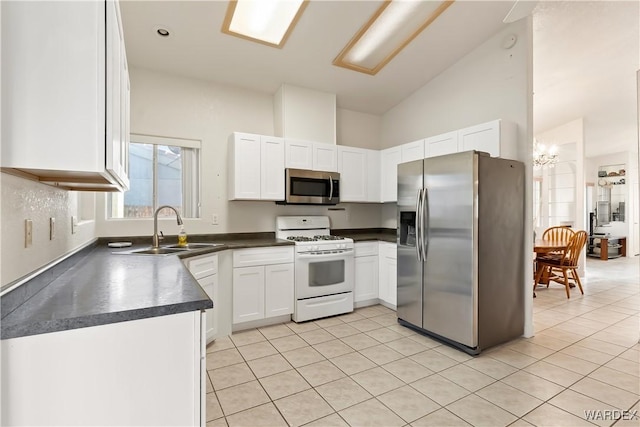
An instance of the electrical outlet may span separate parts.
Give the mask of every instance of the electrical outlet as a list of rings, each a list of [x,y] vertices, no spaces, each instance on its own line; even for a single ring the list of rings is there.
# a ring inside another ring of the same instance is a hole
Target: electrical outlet
[[[33,236],[33,224],[32,220],[26,218],[25,223],[25,248],[29,248],[32,244]]]
[[[212,214],[212,224],[214,225],[218,225],[219,221],[219,219],[218,214]]]
[[[55,218],[51,217],[50,217],[49,221],[50,229],[50,240],[53,240],[55,236]]]
[[[76,233],[78,224],[78,217],[76,216],[72,216],[71,219],[71,233],[74,234]]]

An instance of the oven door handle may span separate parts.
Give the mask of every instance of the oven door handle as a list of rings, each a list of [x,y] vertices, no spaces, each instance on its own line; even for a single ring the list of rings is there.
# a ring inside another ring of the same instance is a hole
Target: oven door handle
[[[353,249],[347,249],[349,250],[342,251],[338,253],[314,254],[303,253],[299,253],[295,256],[299,259],[309,260],[310,259],[321,260],[325,260],[328,258],[343,259],[346,257],[353,257],[354,253]]]

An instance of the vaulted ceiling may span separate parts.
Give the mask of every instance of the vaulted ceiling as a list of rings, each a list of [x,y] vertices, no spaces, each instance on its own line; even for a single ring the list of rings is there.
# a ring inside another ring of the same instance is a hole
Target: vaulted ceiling
[[[276,49],[224,34],[220,31],[228,3],[224,1],[151,1],[121,1],[125,39],[130,66],[242,87],[273,94],[283,82],[337,94],[338,107],[379,115],[389,110],[505,26],[503,20],[515,3],[511,1],[458,0],[374,77],[331,65],[333,60],[358,29],[366,22],[382,1],[311,1],[284,47]],[[637,1],[539,2],[534,12],[534,123],[536,133],[584,116],[587,130],[588,153],[599,150],[602,144],[628,144],[637,133],[635,72],[639,67],[639,10]],[[160,27],[170,29],[171,37],[161,38],[155,31]]]

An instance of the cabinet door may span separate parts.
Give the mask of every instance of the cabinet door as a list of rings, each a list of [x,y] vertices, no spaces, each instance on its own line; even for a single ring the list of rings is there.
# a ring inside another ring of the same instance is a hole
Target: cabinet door
[[[397,260],[396,245],[391,243],[386,243],[380,243],[379,268],[379,298],[391,305],[396,306],[397,298]]]
[[[387,297],[387,302],[393,306],[397,306],[397,259],[388,258],[386,259],[387,267],[386,271],[387,273],[387,286],[388,290]]]
[[[378,257],[376,256],[355,257],[355,281],[354,302],[365,301],[378,298]]]
[[[277,264],[275,265],[269,265],[265,266],[265,318],[289,314],[293,313],[294,297],[294,264]]]
[[[338,166],[340,174],[340,202],[353,201],[358,201],[362,202],[367,200],[367,161],[366,150],[357,148],[342,146],[338,146]]]
[[[123,79],[122,70],[124,66],[122,60],[123,56],[122,52],[123,42],[122,30],[118,10],[118,2],[109,0],[106,4],[106,49],[107,53],[106,64],[106,122],[106,169],[114,177],[120,181],[123,174],[122,143],[122,94]]]
[[[367,164],[367,196],[366,200],[369,202],[381,202],[381,180],[380,176],[381,164],[381,160],[380,151],[376,150],[366,150]]]
[[[203,289],[212,300],[214,303],[214,308],[206,310],[206,339],[208,343],[216,338],[219,330],[217,315],[218,310],[215,305],[219,303],[218,294],[218,274],[215,274],[199,279],[198,282]]]
[[[313,169],[313,143],[308,141],[286,140],[285,143],[285,164],[286,168],[306,169],[310,170]]]
[[[122,107],[122,138],[120,147],[121,153],[120,159],[122,174],[120,177],[125,189],[129,189],[130,182],[129,179],[129,156],[130,134],[130,81],[128,69],[128,65],[126,57],[126,53],[123,44],[122,55],[123,64],[122,77],[121,99]]]
[[[218,269],[218,256],[215,254],[207,254],[209,255],[204,255],[190,258],[186,259],[185,262],[190,272],[196,279],[200,279],[217,273]]]
[[[284,200],[285,182],[284,169],[285,157],[284,140],[280,138],[262,136],[261,141],[260,153],[261,159],[261,199],[266,200]]]
[[[338,172],[337,159],[337,145],[318,143],[314,143],[313,148],[313,169],[319,171]]]
[[[425,139],[425,151],[426,157],[432,157],[459,152],[458,151],[458,132],[456,131],[431,137]]]
[[[263,319],[265,315],[265,290],[264,286],[265,280],[265,271],[264,266],[257,266],[253,267],[234,268],[233,275],[233,324],[249,321]]]
[[[500,156],[500,121],[494,121],[462,129],[458,131],[458,151],[463,152],[461,151],[475,150],[489,153],[492,157],[496,157]]]
[[[250,200],[259,200],[261,196],[261,157],[260,136],[258,135],[241,133],[235,133],[230,136],[231,145],[229,148],[229,162],[228,166],[229,192],[228,198],[231,200],[241,199]]]
[[[380,175],[381,179],[381,202],[397,202],[397,166],[400,162],[401,158],[401,151],[399,147],[394,147],[387,149],[381,151],[381,171]]]
[[[412,161],[416,160],[420,160],[425,158],[425,140],[421,139],[410,143],[404,144],[400,146],[401,150],[401,162],[403,163]]]

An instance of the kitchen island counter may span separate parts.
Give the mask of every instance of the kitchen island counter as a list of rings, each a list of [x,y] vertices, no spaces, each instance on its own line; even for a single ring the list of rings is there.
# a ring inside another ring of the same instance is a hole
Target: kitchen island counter
[[[254,234],[190,236],[190,241],[223,243],[219,246],[192,250],[176,256],[128,255],[114,255],[114,252],[135,250],[149,246],[149,238],[101,238],[59,263],[54,265],[2,296],[2,312],[1,339],[7,339],[101,325],[208,309],[213,307],[213,303],[180,259],[231,249],[286,245],[293,243],[276,239],[271,232]],[[107,241],[127,240],[135,243],[132,247],[117,249],[107,247]]]

